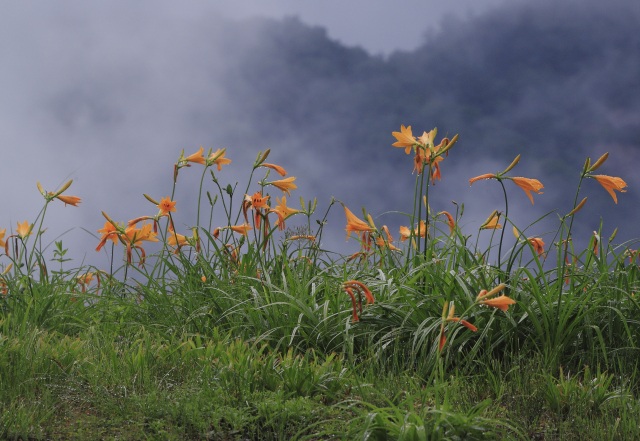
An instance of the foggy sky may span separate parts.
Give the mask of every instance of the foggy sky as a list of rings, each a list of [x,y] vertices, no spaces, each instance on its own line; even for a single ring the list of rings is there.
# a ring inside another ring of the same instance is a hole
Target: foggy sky
[[[442,18],[418,47],[377,53],[329,35],[326,29],[302,18],[223,17],[217,12],[170,14],[165,9],[121,4],[111,7],[71,3],[72,9],[38,8],[36,3],[13,3],[5,7],[0,22],[0,44],[2,96],[0,100],[0,141],[3,145],[2,172],[4,187],[0,228],[15,228],[15,222],[34,218],[42,205],[35,181],[52,191],[69,177],[75,181],[68,193],[83,197],[80,208],[51,204],[45,224],[49,229],[44,242],[73,227],[63,240],[80,257],[94,258],[96,241],[83,228],[93,232],[102,226],[101,209],[120,222],[156,211],[141,193],[160,198],[171,192],[172,167],[182,149],[191,154],[201,145],[208,149],[226,147],[233,164],[217,174],[221,181],[243,185],[257,151],[272,148],[271,162],[283,164],[301,187],[289,200],[294,204],[299,195],[318,198],[321,212],[333,195],[357,212],[364,205],[381,224],[406,224],[404,217],[385,213],[392,210],[409,211],[413,187],[412,158],[391,146],[391,132],[411,123],[416,135],[437,126],[441,135],[460,134],[460,141],[442,164],[443,180],[432,187],[432,209],[456,211],[451,199],[466,206],[464,225],[480,224],[493,208],[502,209],[502,194],[496,182],[480,182],[469,188],[467,180],[477,174],[500,171],[520,152],[523,160],[513,174],[541,179],[546,186],[533,208],[520,189],[508,187],[513,218],[524,227],[551,209],[569,210],[584,159],[610,151],[612,157],[600,172],[624,177],[630,187],[616,205],[596,182],[585,182],[582,195],[590,198],[580,222],[583,234],[597,228],[603,214],[609,234],[618,225],[624,238],[637,237],[633,219],[638,213],[638,165],[640,137],[640,40],[640,4],[632,0],[513,3],[470,16]],[[180,172],[177,225],[192,226],[200,169],[196,166]],[[325,247],[357,251],[356,243],[344,243],[344,215],[337,206],[330,219]],[[535,227],[529,233],[540,235],[554,230],[551,226]]]

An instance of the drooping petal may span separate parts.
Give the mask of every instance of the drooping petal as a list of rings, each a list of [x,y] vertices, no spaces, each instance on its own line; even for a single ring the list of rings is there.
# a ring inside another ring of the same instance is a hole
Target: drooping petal
[[[592,175],[591,177],[595,178],[611,196],[617,205],[617,196],[614,191],[626,192],[625,187],[626,189],[627,185],[625,181],[619,177],[614,177],[606,175]]]
[[[509,178],[524,191],[529,199],[533,206],[534,202],[533,197],[531,193],[532,191],[538,194],[542,194],[542,188],[544,188],[543,184],[539,180],[530,178],[518,177]]]

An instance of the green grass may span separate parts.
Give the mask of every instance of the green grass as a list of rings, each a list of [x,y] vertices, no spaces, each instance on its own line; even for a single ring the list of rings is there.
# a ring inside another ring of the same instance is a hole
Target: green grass
[[[511,227],[504,181],[519,159],[494,177],[505,191],[505,210],[493,214],[505,229],[478,228],[476,240],[458,228],[464,209],[450,218],[422,204],[436,173],[428,155],[420,154],[425,172],[416,176],[416,201],[398,243],[363,210],[363,220],[347,210],[347,228],[355,232],[361,250],[351,257],[337,255],[319,246],[328,212],[340,202],[333,199],[324,214],[316,214],[316,201],[305,202],[293,213],[283,200],[260,199],[273,187],[269,175],[278,168],[267,166],[265,175],[256,185],[253,174],[264,170],[268,151],[257,156],[243,193],[220,182],[215,166],[224,153],[217,152],[207,157],[181,155],[175,167],[174,190],[181,170],[192,162],[203,163],[198,212],[189,236],[175,236],[171,196],[160,203],[146,196],[160,211],[126,227],[108,217],[97,241],[112,259],[109,268],[73,267],[61,242],[56,242],[51,256],[42,250],[46,207],[62,193],[41,191],[46,204],[33,223],[0,240],[7,245],[0,258],[0,438],[17,440],[172,439],[206,440],[455,440],[470,439],[595,440],[640,438],[639,303],[640,272],[631,243],[619,244],[599,233],[583,251],[569,243],[581,185],[605,160],[583,166],[574,205],[546,245],[523,234],[536,228],[539,218],[526,228],[516,227],[517,240],[509,245],[503,230]],[[440,158],[455,141],[437,146],[416,139],[412,149],[427,149]],[[478,236],[491,234],[489,247],[478,249]],[[222,213],[227,223],[215,226],[214,213]],[[300,220],[282,231],[277,227]],[[208,212],[208,226],[200,220]]]

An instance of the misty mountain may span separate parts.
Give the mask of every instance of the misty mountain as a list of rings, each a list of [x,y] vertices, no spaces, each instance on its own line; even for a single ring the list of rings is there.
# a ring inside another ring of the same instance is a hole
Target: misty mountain
[[[237,141],[248,144],[258,133],[261,141],[277,150],[283,143],[286,151],[295,155],[297,169],[311,172],[314,186],[350,202],[365,205],[370,211],[399,209],[412,191],[411,158],[391,146],[391,132],[403,124],[412,124],[415,135],[437,126],[441,134],[460,133],[460,141],[443,164],[443,179],[433,191],[438,202],[483,198],[494,191],[499,197],[497,184],[488,182],[467,189],[463,184],[474,175],[502,170],[517,154],[522,154],[521,163],[512,174],[538,178],[545,183],[545,194],[536,197],[535,214],[554,209],[567,213],[575,195],[580,172],[587,155],[594,160],[607,150],[612,156],[599,173],[622,176],[630,186],[617,206],[595,181],[584,182],[581,196],[589,196],[584,231],[596,230],[603,215],[609,234],[616,225],[634,238],[634,221],[625,226],[621,219],[632,219],[637,212],[639,179],[635,170],[640,153],[640,34],[635,30],[640,20],[640,6],[633,2],[544,2],[513,4],[472,20],[453,19],[443,25],[443,32],[428,36],[420,49],[395,53],[387,58],[370,56],[359,48],[347,48],[330,39],[322,28],[310,27],[293,18],[282,21],[258,21],[251,26],[256,32],[255,40],[241,51],[236,64],[228,66],[224,82],[230,95],[240,98],[235,117],[251,122],[252,129]],[[518,188],[509,197],[520,210],[532,211]],[[320,175],[317,163],[331,162],[320,169],[328,174]],[[496,208],[500,209],[500,197],[493,198]],[[527,214],[527,224],[538,217]]]
[[[28,172],[3,171],[16,189],[32,189],[39,178],[47,188],[69,177],[76,179],[70,192],[84,197],[80,209],[53,208],[46,224],[94,231],[102,226],[101,209],[119,221],[150,213],[142,192],[161,197],[171,192],[172,165],[182,149],[191,154],[200,146],[227,149],[227,156],[235,161],[220,173],[221,182],[243,181],[258,150],[272,149],[270,161],[285,166],[300,187],[294,196],[317,197],[322,212],[333,195],[358,213],[362,206],[394,231],[408,220],[392,210],[410,211],[414,185],[413,158],[391,145],[401,124],[412,126],[416,136],[437,126],[440,137],[459,134],[460,140],[442,163],[442,179],[431,189],[432,210],[457,210],[451,201],[465,205],[464,226],[471,234],[493,209],[503,209],[503,196],[498,183],[487,181],[468,186],[469,177],[504,169],[518,153],[523,157],[512,175],[539,178],[545,185],[544,194],[535,196],[535,207],[514,185],[507,185],[511,217],[522,228],[552,209],[566,214],[573,200],[584,160],[609,151],[612,157],[598,172],[622,177],[630,185],[617,206],[595,180],[583,183],[581,195],[590,200],[578,219],[576,236],[587,237],[605,219],[605,237],[619,225],[619,238],[636,238],[640,152],[640,5],[636,0],[513,2],[473,18],[449,18],[414,51],[399,51],[384,57],[333,41],[323,28],[305,24],[296,18],[232,21],[210,14],[195,19],[160,17],[147,10],[144,16],[127,14],[124,6],[95,10],[87,5],[77,10],[56,8],[54,15],[38,14],[14,5],[0,31],[5,68],[0,74],[8,98],[0,104],[0,139],[7,148],[4,164],[23,164],[25,151],[29,151]],[[180,224],[194,219],[199,173],[194,167],[181,174],[177,194]],[[6,194],[7,206],[20,208],[11,220],[2,218],[2,228],[39,211],[40,202],[17,191]],[[344,215],[339,207],[331,214],[324,239],[326,248],[344,247]],[[557,230],[556,214],[550,215],[548,223],[534,226],[526,234],[542,235]],[[77,246],[91,253],[93,241],[83,231]],[[348,252],[358,247],[349,242]]]

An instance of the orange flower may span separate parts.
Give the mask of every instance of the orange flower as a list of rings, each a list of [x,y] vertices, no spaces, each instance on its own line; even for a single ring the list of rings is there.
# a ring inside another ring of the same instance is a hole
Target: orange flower
[[[481,180],[489,179],[493,179],[497,178],[497,175],[492,173],[486,173],[488,174],[483,174],[469,179],[469,183],[470,187],[474,182]]]
[[[344,282],[342,286],[343,290],[350,296],[352,303],[352,321],[357,323],[360,319],[358,312],[362,314],[362,295],[365,296],[367,304],[373,304],[375,301],[373,295],[367,286],[362,282],[355,280],[349,280]],[[355,296],[354,289],[358,294],[358,301]]]
[[[284,179],[273,181],[268,183],[268,185],[272,185],[276,187],[288,195],[290,195],[290,191],[295,189],[298,187],[292,182],[297,178],[293,177],[289,177]]]
[[[116,227],[113,223],[109,221],[105,221],[103,228],[96,231],[102,234],[99,244],[96,249],[96,251],[100,251],[100,250],[105,244],[110,239],[114,244],[118,244],[117,234],[118,236],[118,231]]]
[[[60,200],[67,205],[78,206],[82,199],[76,196],[59,195],[55,197]]]
[[[482,304],[499,309],[505,312],[508,310],[509,306],[516,303],[516,301],[504,295],[502,295],[497,297],[489,299],[482,299],[477,303]]]
[[[494,210],[494,211],[489,217],[480,227],[480,229],[501,229],[502,225],[497,223],[501,214],[496,210]]]
[[[286,174],[286,170],[282,167],[281,166],[269,163],[262,163],[260,166],[266,167],[274,170],[279,174],[284,177]]]
[[[435,128],[428,132],[424,131],[423,132],[422,136],[421,136],[417,138],[417,142],[421,145],[427,147],[432,147],[434,144],[434,140],[437,134],[437,129]],[[442,146],[438,146],[438,150],[440,147]]]
[[[132,258],[132,249],[137,248],[141,254],[139,265],[142,266],[144,263],[146,254],[144,249],[141,245],[142,241],[158,242],[156,235],[152,228],[153,224],[144,224],[142,227],[138,228],[134,226],[130,226],[125,229],[124,235],[118,236],[126,243],[127,257],[127,262],[131,264]]]
[[[541,190],[544,186],[539,180],[535,179],[520,177],[513,177],[508,179],[510,179],[524,191],[530,200],[533,206],[534,202],[531,190],[537,194],[542,194]]]
[[[413,229],[413,235],[417,237],[418,236],[424,238],[427,233],[427,229],[425,221],[421,220],[419,223],[418,227]],[[409,239],[411,235],[411,231],[408,227],[404,226],[400,226],[399,229],[400,238],[401,242],[403,242],[408,239]]]
[[[175,212],[176,210],[175,206],[176,202],[171,200],[170,197],[166,197],[161,199],[157,206],[160,211],[161,215],[165,216],[169,214],[171,212]]]
[[[397,140],[392,146],[401,148],[405,148],[405,153],[408,154],[410,153],[411,149],[417,142],[412,133],[411,126],[406,127],[403,125],[401,125],[401,132],[392,132],[392,134]]]
[[[21,223],[18,222],[16,231],[19,237],[24,238],[30,235],[31,233],[32,227],[33,226],[28,223],[28,221],[23,221],[25,222]]]
[[[125,235],[131,245],[139,247],[139,244],[144,241],[158,242],[156,234],[152,229],[153,224],[144,224],[142,227],[138,228],[130,226],[125,229]]]
[[[401,250],[392,244],[393,239],[387,226],[383,225],[381,230],[386,236],[386,241],[383,236],[378,236],[375,241],[378,246],[382,248],[386,247],[393,251],[399,251]]]
[[[0,229],[0,247],[4,247],[5,246],[5,242],[4,237],[6,233],[6,228],[4,229]]]
[[[269,208],[268,207],[267,202],[270,197],[271,196],[262,196],[261,192],[257,192],[253,194],[253,195],[250,199],[251,207],[255,209]]]
[[[68,189],[72,185],[73,180],[69,180],[59,189],[55,192],[49,192],[45,191],[41,184],[37,181],[37,188],[47,201],[51,201],[52,199],[56,198],[60,200],[66,204],[76,206],[81,202],[80,198],[76,196],[70,196],[62,195],[62,193]]]
[[[185,161],[190,162],[206,165],[206,161],[203,155],[204,151],[204,147],[200,147],[200,149],[196,152],[184,158]]]
[[[247,236],[249,230],[253,229],[252,228],[249,224],[246,223],[241,225],[232,226],[228,227],[234,232]]]
[[[477,327],[465,320],[460,319],[459,317],[455,317],[455,304],[451,302],[451,306],[448,313],[446,320],[448,322],[458,322],[472,331],[475,332],[477,331]]]
[[[537,237],[532,237],[527,239],[539,256],[541,256],[544,252],[544,247],[545,243],[544,242],[541,238]]]
[[[231,164],[232,160],[225,157],[226,153],[226,149],[217,149],[215,152],[211,153],[206,162],[207,167],[208,166],[213,164],[217,164],[217,169],[219,172],[222,168],[222,165]]]
[[[76,283],[80,285],[82,293],[86,292],[88,286],[90,285],[94,278],[94,273],[92,272],[88,272],[83,275],[77,276],[76,279]],[[97,277],[98,283],[98,288],[100,284],[100,281],[99,276]]]
[[[370,233],[375,230],[368,224],[357,217],[345,206],[343,206],[345,213],[347,222],[346,229],[347,235],[347,239],[349,238],[352,232],[355,232],[358,236],[362,233]]]
[[[451,234],[454,232],[455,228],[455,222],[453,217],[449,212],[445,211],[442,211],[437,214],[439,215],[445,215],[445,216],[447,219],[447,223],[449,227],[450,231],[450,235]]]
[[[411,234],[411,230],[408,227],[404,226],[400,226],[399,229],[400,238],[401,242],[403,242],[410,238]]]
[[[277,214],[278,218],[276,224],[281,231],[285,228],[285,222],[284,224],[285,219],[294,214],[299,213],[299,210],[290,208],[286,204],[286,197],[284,196],[280,200],[276,197],[277,206],[269,211]]]
[[[617,196],[614,191],[616,190],[620,192],[626,192],[625,187],[626,189],[627,185],[625,181],[619,177],[615,177],[604,175],[592,175],[591,177],[596,179],[611,196],[617,205]]]
[[[175,232],[173,228],[170,227],[167,242],[168,245],[172,247],[176,247],[176,254],[179,248],[183,246],[188,246],[189,244],[188,238],[184,235]]]

